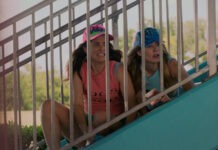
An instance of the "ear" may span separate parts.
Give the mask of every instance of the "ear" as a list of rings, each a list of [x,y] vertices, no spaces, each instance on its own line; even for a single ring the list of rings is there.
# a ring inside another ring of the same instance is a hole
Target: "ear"
[[[139,50],[138,52],[137,50],[137,55],[140,56],[142,56],[141,50]]]

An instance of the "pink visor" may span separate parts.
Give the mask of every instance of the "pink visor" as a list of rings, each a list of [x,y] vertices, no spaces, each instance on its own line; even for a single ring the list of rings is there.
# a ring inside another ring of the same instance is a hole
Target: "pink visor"
[[[94,24],[96,25],[91,25],[90,28],[90,40],[93,40],[101,36],[104,36],[105,34],[105,29],[102,25],[98,24]],[[83,42],[84,44],[87,40],[87,29],[86,29],[83,34]],[[108,34],[109,38],[109,42],[110,41],[114,39],[112,35],[110,34]]]

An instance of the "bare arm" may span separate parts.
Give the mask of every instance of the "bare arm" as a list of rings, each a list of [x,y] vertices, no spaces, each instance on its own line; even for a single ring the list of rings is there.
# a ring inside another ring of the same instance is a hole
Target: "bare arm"
[[[137,103],[135,95],[135,92],[133,86],[132,81],[128,73],[127,77],[128,75],[128,92],[127,90],[128,94],[127,92],[128,96],[128,109],[130,109],[134,107]],[[123,65],[119,65],[118,71],[118,75],[117,76],[120,86],[121,91],[123,96],[124,96],[124,81],[125,83],[124,78],[124,69]],[[127,122],[130,122],[134,120],[136,116],[136,114],[132,114],[134,115],[130,115],[127,119]]]
[[[87,128],[85,116],[84,110],[83,93],[83,89],[82,82],[77,73],[74,73],[73,80],[73,84],[76,85],[76,88],[74,88],[74,102],[75,118],[78,125],[81,129],[82,131],[86,133],[87,132]]]
[[[178,62],[176,60],[172,60],[171,62],[170,60],[168,67],[169,65],[169,69],[171,74],[174,78],[178,78]],[[183,89],[186,91],[194,87],[194,85],[192,81],[191,81],[187,82],[187,83],[183,85]],[[187,78],[188,76],[187,72],[186,71],[182,65],[180,65],[181,69],[181,79],[183,80]]]

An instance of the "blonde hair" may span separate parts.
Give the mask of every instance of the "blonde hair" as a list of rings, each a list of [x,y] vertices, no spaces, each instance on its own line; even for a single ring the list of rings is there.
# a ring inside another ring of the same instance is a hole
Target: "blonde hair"
[[[128,55],[128,71],[130,75],[130,76],[134,82],[133,83],[134,88],[136,93],[137,93],[142,90],[141,89],[142,85],[141,84],[142,79],[141,74],[141,56],[138,55],[137,52],[141,51],[141,47],[137,46],[133,48]],[[169,69],[168,64],[168,59],[170,56],[164,44],[160,44],[162,45],[163,55],[163,59],[164,77],[164,88],[168,88],[173,85],[177,82],[177,79],[172,76]]]

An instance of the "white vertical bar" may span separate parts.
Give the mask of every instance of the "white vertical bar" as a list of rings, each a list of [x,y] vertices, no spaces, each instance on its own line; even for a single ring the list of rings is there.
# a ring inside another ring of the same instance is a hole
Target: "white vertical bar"
[[[195,64],[196,72],[200,71],[199,70],[199,66],[198,68],[199,62],[199,43],[198,28],[199,30],[198,25],[198,0],[194,0],[194,18],[195,30],[195,34],[194,38],[195,42]]]
[[[22,137],[21,128],[22,130],[21,126],[22,122],[21,124],[21,96],[20,81],[20,71],[19,66],[17,70],[18,70],[18,116],[19,120],[18,118],[19,122],[19,130],[18,134],[19,142],[19,149],[22,149]],[[18,57],[18,61],[19,63],[19,59]]]
[[[32,91],[33,107],[33,149],[36,149],[37,145],[37,138],[36,121],[36,77],[35,73],[36,75],[36,71],[35,66],[36,66],[35,49],[35,15],[36,14],[32,13],[32,19],[31,34],[31,38],[32,48],[31,53],[32,59],[31,64],[32,68],[31,66],[32,76]]]
[[[183,12],[182,5],[182,1],[180,2],[181,4],[180,3],[181,8],[180,6],[180,12],[181,26],[181,51],[182,55],[181,56],[182,60],[182,64],[184,64],[185,60],[184,61],[185,57],[184,43],[184,39],[183,36],[184,38],[183,33],[183,14],[182,16]]]
[[[141,3],[139,3],[138,6],[138,29],[136,30],[140,30],[141,28]]]
[[[128,72],[127,68],[128,56],[127,57],[128,49],[128,29],[127,24],[128,26],[127,19],[127,7],[126,9],[127,4],[126,0],[123,0],[123,25],[124,25],[123,29],[124,45],[124,103],[125,111],[128,111],[128,74],[127,70]]]
[[[105,12],[105,49],[106,53],[105,58],[105,64],[106,68],[105,66],[106,72],[106,115],[107,121],[109,121],[111,117],[110,114],[110,78],[109,63],[109,43],[108,28],[108,2],[109,1],[105,0],[104,8]]]
[[[91,93],[92,89],[91,86],[92,88],[91,75],[91,54],[92,52],[90,40],[90,0],[87,0],[86,7],[86,9],[87,13],[86,11],[87,29],[87,62],[88,74],[87,78],[88,84],[88,91],[87,89],[88,95],[87,93],[88,97],[88,132],[91,132],[92,130],[92,104]]]
[[[16,23],[14,23],[13,26],[13,83],[14,81],[13,86],[14,106],[14,146],[15,150],[18,150],[18,133],[17,128],[18,130],[17,121],[17,104],[18,96],[17,92],[18,88],[17,90],[18,85],[17,84],[18,80],[17,71],[17,56],[18,44],[18,40],[16,32]]]
[[[47,97],[45,98],[50,99],[49,88],[49,73],[48,69],[49,71],[48,66],[48,53],[46,53],[45,56],[45,65],[46,69],[45,67],[46,71],[46,95]],[[44,27],[45,35],[47,34],[47,25],[45,21]],[[46,50],[48,48],[47,44],[48,46],[47,42],[46,40],[45,45]]]
[[[160,46],[160,87],[161,93],[164,89],[164,76],[163,71],[164,73],[163,62],[163,54],[162,39],[163,39],[162,32],[163,34],[162,29],[163,28],[162,21],[162,0],[159,0],[159,15],[160,29],[160,36],[159,34],[160,38],[160,44],[159,42]]]
[[[155,0],[152,0],[152,17],[153,27],[155,27]]]
[[[141,61],[142,65],[141,63],[142,69],[142,97],[143,103],[146,99],[145,95],[146,93],[146,80],[145,75],[146,77],[145,70],[146,63],[145,60],[145,53],[144,48],[145,50],[145,43],[144,45],[145,41],[144,22],[144,0],[140,0],[140,17],[139,21],[140,19],[140,25],[141,37],[141,41],[142,45],[141,43],[142,56]]]
[[[50,3],[50,14],[49,18],[50,22],[50,45],[51,61],[51,125],[53,125],[53,127],[51,129],[51,142],[52,148],[50,149],[55,149],[55,141],[56,143],[55,139],[56,135],[55,130],[55,108],[54,91],[54,55],[53,42],[54,44],[53,39],[53,3]]]
[[[62,61],[63,63],[62,56],[62,45],[60,45],[59,48],[59,52],[60,56],[59,54],[60,64],[60,83],[61,83],[60,87],[60,91],[61,103],[64,104],[64,98],[63,83],[63,65]],[[61,15],[58,15],[58,25],[60,29],[61,26]],[[59,41],[61,41],[62,37],[61,36],[61,32],[59,35]]]
[[[214,0],[208,0],[207,3],[207,54],[208,52],[207,57],[209,68],[209,76],[210,76],[214,75],[217,71],[216,54],[216,22],[216,1]]]
[[[103,12],[101,10],[100,16],[101,14],[101,20],[103,17]],[[100,0],[100,5],[104,4],[103,3],[103,0]],[[105,0],[105,1],[106,1],[107,0]]]
[[[119,48],[119,39],[118,24],[118,16],[114,17],[112,19],[112,31],[114,39],[113,42],[114,48],[117,49]],[[114,4],[112,7],[112,13],[117,11],[117,4]]]
[[[20,86],[20,70],[18,64],[17,67],[17,71],[16,69],[17,75],[17,90],[16,88],[17,94],[17,99],[18,97],[17,102],[16,104],[18,113],[17,114],[17,121],[18,125],[17,127],[18,133],[17,131],[18,141],[18,149],[22,149],[22,142],[21,127],[21,110],[20,106],[21,108],[20,103],[20,91],[21,93]],[[19,58],[18,56],[16,61],[19,62]],[[18,41],[16,46],[18,51]]]
[[[75,10],[76,9],[72,8],[72,20],[76,19],[75,18]],[[74,38],[73,43],[73,49],[77,48],[76,47],[76,38]],[[73,28],[73,34],[75,34],[75,26],[71,27]]]
[[[181,62],[182,50],[182,46],[181,42],[182,44],[181,31],[181,22],[182,24],[181,19],[181,0],[177,0],[177,51],[178,67],[178,82],[182,81],[181,80],[181,69],[180,65],[182,64]]]
[[[4,130],[5,128],[4,132],[5,130],[4,135],[4,148],[7,150],[8,148],[8,139],[7,124],[7,116],[6,101],[6,84],[5,80],[6,82],[5,76],[5,72],[4,74],[5,70],[5,66],[3,63],[3,67],[2,69],[3,77],[2,75],[3,79],[3,88],[2,93],[3,91],[2,95],[3,97],[3,101],[4,117]],[[3,44],[2,49],[2,58],[3,58],[5,57],[4,46]]]
[[[168,47],[167,47],[169,54],[171,52],[170,49],[170,30],[169,17],[169,2],[170,1],[166,0],[166,13],[167,27],[167,43]]]
[[[74,95],[73,90],[74,92],[73,88],[74,88],[73,84],[72,80],[73,81],[72,63],[72,14],[71,10],[72,12],[71,5],[71,0],[68,0],[68,30],[69,36],[68,40],[69,44],[69,70],[70,86],[69,92],[70,100],[70,142],[73,142],[74,138],[74,104],[73,93]]]

